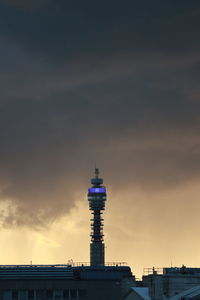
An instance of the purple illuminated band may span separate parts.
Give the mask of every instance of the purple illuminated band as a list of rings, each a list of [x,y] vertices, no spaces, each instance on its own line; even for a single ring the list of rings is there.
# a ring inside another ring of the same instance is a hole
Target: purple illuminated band
[[[106,188],[89,188],[88,191],[88,193],[106,193]]]

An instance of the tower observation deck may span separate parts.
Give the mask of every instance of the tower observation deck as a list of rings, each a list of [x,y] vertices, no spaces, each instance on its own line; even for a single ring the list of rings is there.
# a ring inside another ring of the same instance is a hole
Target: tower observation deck
[[[103,223],[102,212],[105,208],[106,194],[106,189],[103,185],[102,187],[103,181],[103,179],[99,178],[99,169],[95,167],[95,178],[91,179],[91,181],[92,187],[88,189],[88,193],[89,209],[92,211],[93,217],[91,220],[91,232],[90,255],[90,262],[91,266],[97,266],[104,265],[105,263],[105,247],[103,237]]]

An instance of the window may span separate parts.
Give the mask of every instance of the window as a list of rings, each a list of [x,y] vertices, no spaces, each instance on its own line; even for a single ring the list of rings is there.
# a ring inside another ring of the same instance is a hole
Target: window
[[[69,299],[69,290],[63,290],[63,299]]]
[[[53,299],[53,290],[47,290],[46,293],[46,298],[49,299]]]
[[[43,299],[44,295],[44,291],[42,290],[36,290],[36,299],[40,300]]]
[[[54,299],[62,299],[62,291],[60,290],[55,290],[54,297]]]
[[[2,290],[0,293],[0,299],[2,300],[3,299],[7,300],[5,299],[9,299],[9,300],[14,298],[10,298],[12,297],[12,294],[13,292],[9,290]]]
[[[34,290],[28,290],[28,299],[30,300],[34,299]]]
[[[79,290],[78,289],[79,297],[80,298],[84,298],[86,295],[86,290],[81,290],[83,289]]]
[[[77,290],[73,289],[71,290],[70,291],[71,297],[72,299],[76,299],[77,297]]]
[[[12,300],[18,300],[18,291],[12,291]]]
[[[18,296],[19,300],[27,300],[27,291],[25,290],[20,290],[19,293],[19,298]]]

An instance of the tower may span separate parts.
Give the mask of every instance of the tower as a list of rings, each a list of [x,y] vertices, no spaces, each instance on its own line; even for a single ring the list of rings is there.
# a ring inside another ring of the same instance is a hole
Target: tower
[[[105,261],[105,247],[103,237],[103,224],[102,211],[103,211],[105,207],[106,195],[106,189],[103,185],[102,187],[103,181],[103,179],[99,178],[99,169],[95,167],[95,178],[91,179],[91,181],[92,187],[88,189],[88,193],[89,209],[92,211],[93,217],[91,220],[91,232],[90,255],[90,262],[91,266],[95,266],[104,265]]]

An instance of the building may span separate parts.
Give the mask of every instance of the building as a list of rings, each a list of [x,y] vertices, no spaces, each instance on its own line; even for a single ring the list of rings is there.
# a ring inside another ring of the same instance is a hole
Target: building
[[[125,266],[110,266],[98,267],[61,265],[35,265],[25,266],[19,265],[21,266],[0,266],[0,300],[14,300],[53,299],[95,299],[120,299],[122,288],[122,278],[131,276],[130,268]]]
[[[167,300],[200,300],[200,285],[193,287],[170,298]]]
[[[128,291],[126,295],[124,295],[123,300],[150,300],[149,293],[149,289],[144,287],[131,287],[129,291]]]
[[[182,293],[188,290],[188,291],[192,288],[196,288],[200,283],[200,268],[189,268],[183,265],[181,268],[173,267],[167,268],[163,268],[162,270],[154,268],[150,270],[146,270],[149,274],[143,276],[143,286],[148,287],[149,289],[149,295],[152,300],[175,299],[177,295]],[[183,295],[182,300],[184,300],[187,298]]]
[[[91,226],[90,264],[39,265],[4,265],[0,266],[0,300],[37,300],[69,299],[92,300],[120,300],[130,287],[135,284],[134,278],[129,267],[122,263],[105,263],[105,248],[103,240],[103,223],[102,212],[105,208],[106,194],[106,188],[102,186],[104,180],[99,177],[99,170],[95,168],[95,178],[91,179],[92,186],[88,190],[88,196],[89,206],[93,216]]]

